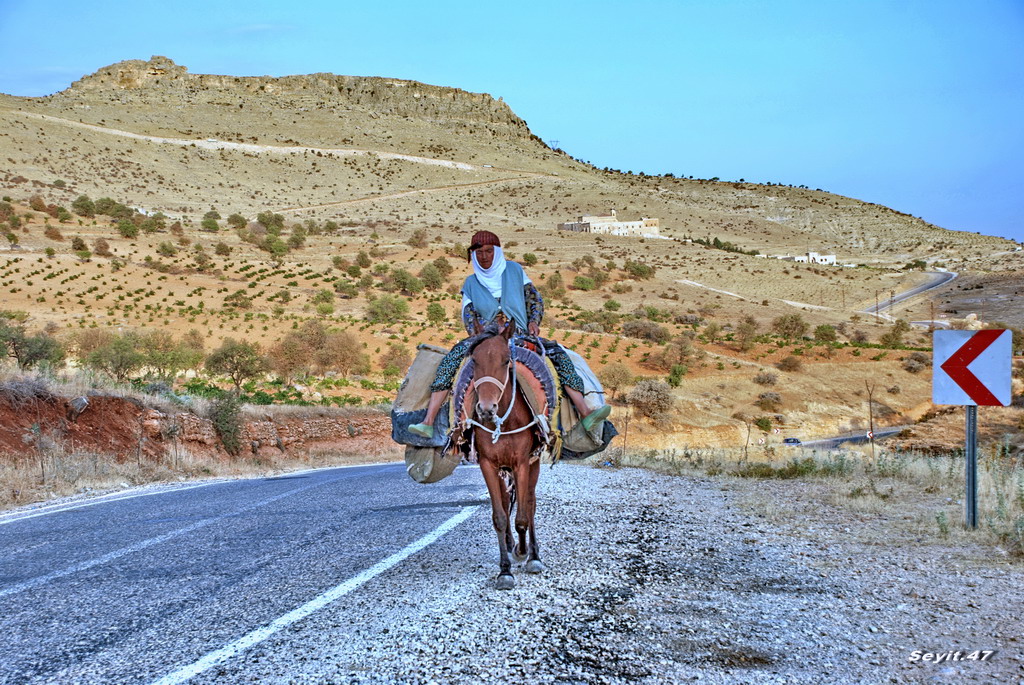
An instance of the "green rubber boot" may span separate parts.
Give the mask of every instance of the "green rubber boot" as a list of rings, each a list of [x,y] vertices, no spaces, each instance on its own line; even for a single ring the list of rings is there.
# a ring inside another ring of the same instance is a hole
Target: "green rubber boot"
[[[408,430],[413,433],[422,437],[429,439],[433,438],[434,430],[433,425],[429,424],[421,423],[419,424],[413,424],[408,427]]]
[[[581,423],[585,431],[590,432],[595,425],[608,418],[611,412],[611,407],[608,405],[603,405],[593,411],[581,420]]]

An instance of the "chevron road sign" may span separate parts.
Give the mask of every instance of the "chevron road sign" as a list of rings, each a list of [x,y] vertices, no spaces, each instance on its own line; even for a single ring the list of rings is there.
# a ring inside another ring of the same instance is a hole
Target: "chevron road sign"
[[[977,406],[1009,406],[1011,399],[1012,332],[1008,330],[987,329],[978,331],[935,331],[933,341],[933,404],[965,405],[966,421],[965,462],[966,482],[965,521],[970,528],[977,528]]]
[[[933,344],[934,352],[933,377],[933,403],[946,405],[985,406],[1009,406],[1011,397],[1012,332],[1007,330],[989,329],[977,331],[935,331]]]

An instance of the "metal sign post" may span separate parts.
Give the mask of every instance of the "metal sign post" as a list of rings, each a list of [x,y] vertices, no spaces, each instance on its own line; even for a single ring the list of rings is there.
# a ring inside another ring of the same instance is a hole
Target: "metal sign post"
[[[935,331],[933,335],[933,404],[965,405],[966,413],[965,468],[966,493],[965,504],[965,525],[976,529],[978,516],[977,495],[977,406],[1009,406],[1011,398],[1012,335],[1010,331],[997,329],[986,329],[979,331]]]
[[[966,447],[965,451],[966,461],[966,479],[965,520],[966,525],[971,528],[977,528],[977,456],[976,452],[977,444],[977,406],[969,404],[966,408]]]

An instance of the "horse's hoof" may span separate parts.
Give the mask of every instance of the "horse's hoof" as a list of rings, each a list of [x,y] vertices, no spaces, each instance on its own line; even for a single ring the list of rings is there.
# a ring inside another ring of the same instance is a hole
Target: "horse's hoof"
[[[495,584],[495,588],[499,590],[509,590],[515,588],[515,580],[513,576],[509,574],[510,575],[499,575]]]
[[[512,555],[516,562],[521,562],[527,560],[528,554],[526,551],[520,552],[518,548],[513,546]]]
[[[536,574],[542,573],[545,569],[544,564],[538,559],[531,559],[525,566],[525,570],[527,573]]]

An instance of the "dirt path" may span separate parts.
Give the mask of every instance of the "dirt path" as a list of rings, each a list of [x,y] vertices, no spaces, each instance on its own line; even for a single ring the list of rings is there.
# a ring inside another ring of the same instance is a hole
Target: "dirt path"
[[[285,146],[263,145],[207,139],[191,139],[150,136],[117,129],[90,124],[53,116],[17,110],[6,110],[10,113],[100,133],[161,144],[166,144],[212,150],[235,150],[253,153],[294,154],[316,153],[336,157],[359,156],[375,156],[381,159],[391,159],[444,167],[469,171],[484,171],[486,167],[462,162],[382,151],[350,148],[321,148],[306,146]]]
[[[289,207],[275,210],[280,213],[287,213],[358,204],[391,199],[420,194],[497,184],[507,182],[525,180],[538,177],[546,177],[550,175],[530,172],[522,172],[524,176],[503,178],[460,184],[455,184],[402,191],[394,193],[359,198],[335,202],[299,207]]]

